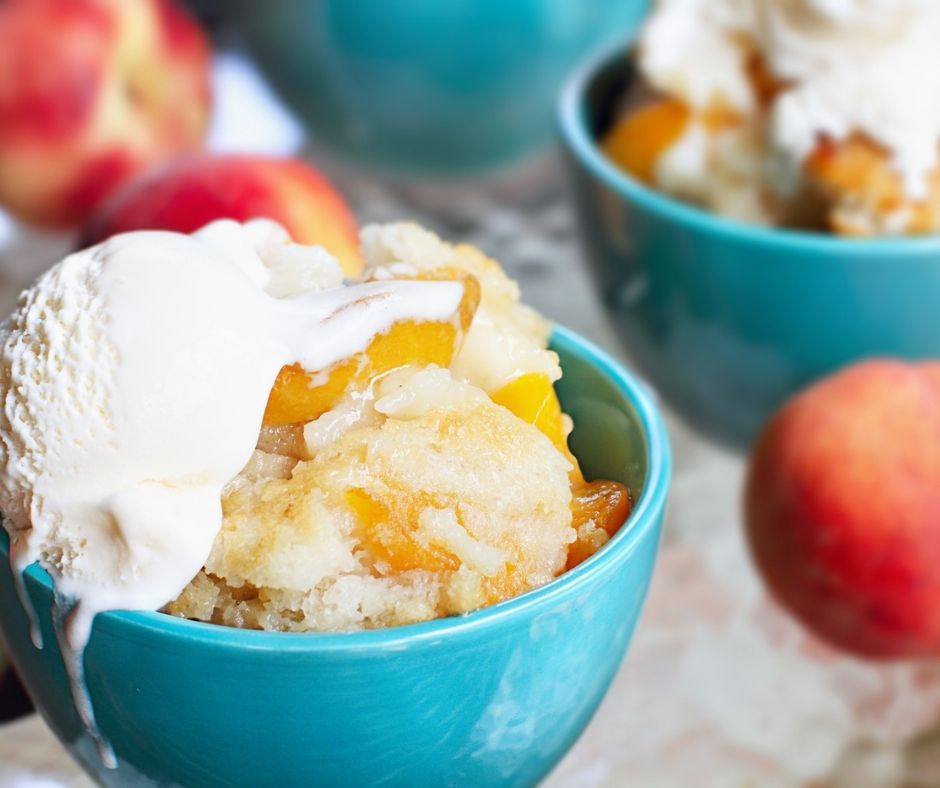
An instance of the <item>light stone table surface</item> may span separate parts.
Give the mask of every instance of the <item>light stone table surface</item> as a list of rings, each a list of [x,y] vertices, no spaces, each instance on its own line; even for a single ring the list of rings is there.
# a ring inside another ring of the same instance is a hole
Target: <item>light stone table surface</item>
[[[647,607],[629,655],[610,692],[585,734],[545,784],[546,788],[599,788],[606,785],[645,788],[798,788],[923,788],[940,785],[940,665],[873,666],[837,655],[805,634],[766,597],[749,563],[741,537],[739,507],[743,459],[704,442],[669,417],[675,471],[664,545]],[[341,173],[336,176],[364,222],[416,218],[450,238],[471,241],[499,259],[520,282],[526,301],[628,360],[605,322],[586,274],[557,165],[552,159],[501,186],[409,189],[384,187]],[[37,717],[0,727],[0,786],[89,786]],[[0,250],[0,313],[8,313],[18,290],[68,248],[68,239],[19,235]]]

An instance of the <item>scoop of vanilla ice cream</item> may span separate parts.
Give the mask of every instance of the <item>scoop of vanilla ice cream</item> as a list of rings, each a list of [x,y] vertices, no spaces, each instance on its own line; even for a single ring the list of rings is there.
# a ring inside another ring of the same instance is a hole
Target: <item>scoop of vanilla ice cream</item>
[[[918,197],[924,190],[926,173],[937,165],[940,130],[940,104],[932,99],[940,88],[940,4],[932,0],[660,0],[640,39],[638,64],[648,83],[699,110],[721,105],[746,115],[758,108],[755,86],[747,74],[750,57],[758,55],[780,86],[770,108],[769,145],[795,169],[815,147],[822,134],[838,141],[858,132],[886,147],[911,196]]]
[[[270,386],[284,358],[268,310],[260,308],[266,295],[251,281],[267,281],[263,264],[234,225],[213,227],[201,237],[155,232],[121,235],[102,245],[67,257],[24,294],[17,310],[4,327],[0,378],[4,409],[0,421],[0,503],[20,565],[40,559],[55,573],[60,589],[97,609],[116,607],[157,609],[192,578],[210,548],[221,519],[219,491],[250,457]],[[226,230],[230,240],[243,243],[244,258],[236,264],[211,240]]]
[[[734,43],[734,36],[752,27],[752,0],[659,0],[643,31],[639,43],[638,64],[647,82],[659,91],[679,98],[691,107],[703,109],[718,105],[744,112],[750,111],[754,104],[754,96],[745,71],[745,52]]]
[[[202,567],[221,524],[221,489],[252,457],[271,385],[282,365],[299,361],[310,369],[322,369],[364,348],[371,337],[403,318],[442,319],[456,311],[464,288],[457,282],[392,282],[340,287],[339,265],[320,250],[292,245],[283,230],[269,222],[239,223],[217,222],[190,236],[166,232],[139,232],[116,236],[99,246],[71,255],[43,275],[22,297],[16,311],[0,328],[0,507],[19,570],[38,559],[53,575],[58,590],[77,600],[77,642],[85,635],[95,612],[108,609],[158,609],[176,596]]]

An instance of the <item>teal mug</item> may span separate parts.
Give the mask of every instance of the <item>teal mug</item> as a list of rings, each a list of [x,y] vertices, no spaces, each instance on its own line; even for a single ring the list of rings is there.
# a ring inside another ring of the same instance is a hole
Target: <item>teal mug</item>
[[[940,323],[936,298],[940,290],[940,238],[850,239],[816,233],[751,226],[722,218],[652,190],[615,166],[601,151],[597,140],[610,124],[633,77],[632,64],[623,44],[587,62],[569,81],[559,101],[559,122],[582,240],[597,289],[628,353],[670,406],[711,437],[736,447],[746,447],[772,413],[790,396],[811,381],[857,359],[877,355],[923,358],[940,356]]]
[[[404,785],[525,786],[535,784],[560,760],[586,726],[616,672],[638,621],[657,553],[670,473],[670,452],[662,420],[645,387],[590,344],[560,328],[552,339],[566,373],[557,386],[563,405],[577,422],[571,441],[587,475],[619,479],[638,494],[629,520],[597,554],[546,586],[500,604],[462,616],[391,629],[337,634],[293,634],[236,630],[152,613],[111,612],[97,616],[84,658],[87,685],[101,732],[115,750],[117,770],[105,769],[75,710],[51,622],[52,587],[48,576],[35,565],[26,572],[26,591],[38,614],[46,647],[38,652],[30,641],[29,623],[15,591],[6,534],[0,528],[0,631],[36,705],[59,738],[94,779],[105,785],[261,786]]]
[[[552,141],[552,110],[558,89],[571,68],[594,48],[625,37],[646,9],[647,0],[345,0],[279,0],[274,4],[248,0],[231,0],[219,7],[244,37],[262,70],[318,141],[350,161],[406,176],[428,177],[473,175],[513,162]]]

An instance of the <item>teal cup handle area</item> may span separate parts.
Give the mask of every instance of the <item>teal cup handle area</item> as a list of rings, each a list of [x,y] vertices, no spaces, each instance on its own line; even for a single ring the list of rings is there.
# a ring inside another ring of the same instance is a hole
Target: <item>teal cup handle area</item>
[[[552,139],[552,111],[559,86],[576,63],[595,48],[626,37],[648,5],[647,0],[299,0],[280,0],[274,5],[256,0],[230,0],[219,7],[242,35],[265,74],[317,140],[337,154],[365,167],[411,177],[452,177],[478,174],[515,161],[545,146]]]
[[[406,627],[341,634],[291,634],[245,631],[180,620],[156,613],[108,613],[97,616],[84,661],[87,683],[102,733],[112,743],[119,762],[118,770],[104,770],[75,712],[51,623],[52,590],[48,576],[35,565],[26,572],[26,589],[42,625],[46,648],[37,651],[30,641],[28,621],[13,586],[6,533],[0,528],[0,632],[41,713],[84,768],[101,784],[210,786],[403,785],[531,786],[557,763],[584,729],[614,676],[640,616],[657,552],[670,472],[669,446],[660,416],[641,385],[596,348],[561,328],[552,340],[566,374],[558,386],[563,405],[577,422],[571,441],[589,476],[599,474],[625,481],[638,495],[629,521],[596,555],[545,587],[476,613]]]
[[[585,65],[569,82],[560,100],[559,119],[581,235],[595,283],[626,350],[668,403],[695,426],[724,443],[745,447],[777,407],[806,384],[854,360],[881,355],[918,359],[940,356],[937,294],[940,290],[940,238],[848,239],[828,235],[747,225],[727,220],[653,191],[618,169],[599,149],[596,138],[608,127],[633,77],[631,62],[622,45]]]

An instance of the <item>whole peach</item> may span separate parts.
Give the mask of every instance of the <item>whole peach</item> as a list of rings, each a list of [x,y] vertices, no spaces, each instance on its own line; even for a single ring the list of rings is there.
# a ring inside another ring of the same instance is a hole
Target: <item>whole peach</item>
[[[0,4],[0,203],[21,219],[42,226],[66,227],[78,224],[116,187],[151,164],[198,146],[204,135],[209,116],[209,43],[198,25],[172,0],[6,0]]]
[[[751,457],[745,496],[745,521],[753,556],[773,594],[815,633],[844,650],[872,658],[940,658],[940,362],[910,363],[875,359],[845,369],[800,393],[777,413],[761,435]]]
[[[82,246],[91,245],[117,233],[145,229],[162,229],[191,232],[216,219],[231,218],[241,221],[259,217],[273,219],[284,225],[297,243],[322,245],[339,259],[347,275],[353,276],[361,271],[357,223],[347,204],[329,182],[311,166],[300,160],[243,155],[198,154],[177,160],[150,172],[118,192],[92,219],[83,233]]]

